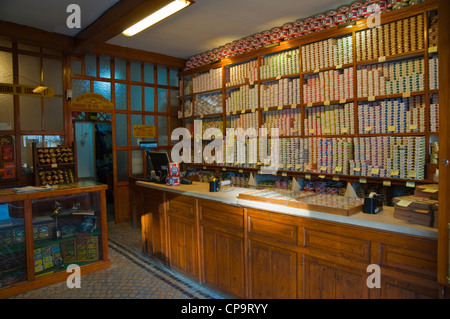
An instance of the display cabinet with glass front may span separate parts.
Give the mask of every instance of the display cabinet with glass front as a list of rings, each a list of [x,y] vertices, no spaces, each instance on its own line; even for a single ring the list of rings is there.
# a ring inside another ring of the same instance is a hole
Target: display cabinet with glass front
[[[69,265],[76,265],[82,268],[84,273],[106,268],[110,263],[108,257],[107,242],[105,185],[92,182],[81,182],[54,186],[54,190],[45,190],[41,187],[12,188],[0,190],[0,297],[5,297],[57,281],[67,280],[67,274],[66,270]]]

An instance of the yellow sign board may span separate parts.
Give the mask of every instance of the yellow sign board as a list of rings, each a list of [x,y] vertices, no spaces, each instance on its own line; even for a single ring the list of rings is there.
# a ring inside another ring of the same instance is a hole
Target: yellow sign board
[[[46,97],[53,97],[55,93],[53,88],[48,87],[40,92],[38,93],[34,93],[33,91],[38,86],[28,85],[12,84],[4,83],[0,83],[0,94],[4,94],[19,95],[25,96]]]
[[[86,93],[76,98],[72,101],[71,106],[72,110],[89,111],[93,110],[104,111],[110,111],[114,110],[114,104],[110,101],[101,95],[97,93],[89,92],[91,93]]]
[[[133,128],[133,136],[137,138],[152,138],[156,137],[156,130],[154,125],[134,125]]]

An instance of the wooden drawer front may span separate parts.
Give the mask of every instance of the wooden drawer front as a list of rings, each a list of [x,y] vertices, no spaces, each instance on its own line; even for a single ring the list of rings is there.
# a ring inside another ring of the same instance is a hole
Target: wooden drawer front
[[[168,197],[167,204],[167,209],[169,213],[175,213],[187,216],[194,217],[195,215],[195,199],[191,197],[183,196],[178,196],[170,195],[166,197]]]
[[[333,233],[314,230],[312,229],[304,228],[304,247],[329,253],[366,262],[370,262],[370,242],[368,241],[346,236],[337,235]]]
[[[380,243],[380,267],[384,266],[411,272],[435,278],[437,277],[437,247],[432,248],[425,250],[421,250],[419,245],[416,249],[403,246],[397,246]]]
[[[242,208],[220,203],[207,201],[201,201],[199,206],[200,216],[200,220],[203,225],[207,225],[214,228],[229,229],[243,234],[244,228],[244,221],[243,210]]]
[[[261,238],[266,242],[278,242],[285,243],[291,245],[298,245],[298,226],[291,224],[285,224],[268,220],[262,219],[255,217],[249,216],[249,235],[254,235]]]

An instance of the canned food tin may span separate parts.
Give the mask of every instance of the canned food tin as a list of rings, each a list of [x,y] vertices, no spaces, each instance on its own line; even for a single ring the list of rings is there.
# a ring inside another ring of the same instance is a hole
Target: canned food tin
[[[338,14],[344,14],[350,11],[350,6],[342,6],[338,8]]]
[[[364,5],[363,2],[359,1],[357,1],[353,2],[350,6],[350,8],[351,10],[358,9]]]
[[[347,16],[344,14],[339,14],[334,17],[334,23],[337,24],[342,24],[347,22]]]
[[[311,24],[315,19],[313,17],[309,17],[304,20],[304,24]]]
[[[296,20],[294,23],[294,26],[297,27],[299,27],[305,24],[304,20],[302,19],[298,19],[300,20]]]
[[[176,186],[180,185],[180,181],[179,177],[166,177],[166,185],[169,186]]]
[[[338,11],[336,10],[331,10],[327,12],[326,15],[328,17],[333,17],[337,15],[338,13]]]
[[[358,10],[354,10],[354,9],[347,12],[347,19],[350,21],[354,21],[359,19],[360,18]]]
[[[316,21],[324,19],[326,16],[325,14],[321,13],[319,14],[318,14],[314,16],[314,20],[316,20]]]

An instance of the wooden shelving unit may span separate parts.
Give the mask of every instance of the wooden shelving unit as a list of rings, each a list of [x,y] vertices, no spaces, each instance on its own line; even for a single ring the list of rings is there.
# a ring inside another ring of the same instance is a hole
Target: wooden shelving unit
[[[430,155],[430,137],[438,135],[438,132],[431,132],[430,125],[430,94],[439,94],[439,90],[430,89],[429,68],[429,58],[438,52],[437,47],[429,47],[428,38],[429,13],[438,9],[437,0],[429,0],[424,3],[385,13],[381,17],[381,24],[401,25],[403,20],[421,16],[423,23],[423,37],[418,44],[414,44],[414,50],[405,52],[404,48],[397,50],[401,53],[377,57],[359,61],[357,57],[356,46],[356,33],[369,29],[365,19],[359,21],[354,25],[350,25],[346,27],[337,27],[302,37],[286,41],[219,61],[182,72],[180,86],[183,115],[183,125],[198,118],[222,117],[224,131],[222,135],[226,136],[227,117],[231,115],[258,113],[259,129],[263,125],[264,113],[271,110],[301,109],[301,131],[294,135],[280,136],[280,139],[289,138],[356,138],[379,137],[424,137],[426,141],[425,148],[425,179],[402,179],[398,178],[331,174],[323,174],[319,172],[307,172],[292,170],[279,170],[277,174],[300,177],[318,177],[328,179],[335,179],[390,184],[410,185],[417,183],[433,183],[433,178],[429,163]],[[425,96],[425,128],[424,132],[398,133],[376,133],[359,134],[358,111],[358,104],[362,102],[414,97],[415,96]],[[424,83],[423,90],[393,94],[358,97],[357,88],[361,84],[357,82],[357,69],[363,66],[410,60],[418,57],[423,59],[423,67]],[[350,68],[353,72],[353,97],[347,99],[305,103],[303,87],[306,76],[316,73]],[[307,109],[312,107],[342,104],[352,103],[354,107],[354,126],[355,134],[325,134],[317,135],[305,134],[304,127]],[[352,43],[352,62],[313,70],[303,71],[302,62],[302,47],[332,38],[338,38],[351,35]],[[266,82],[275,81],[286,78],[300,78],[300,103],[267,107],[261,107],[261,85]],[[299,50],[298,72],[266,78],[261,77],[262,58],[290,50]],[[258,106],[242,111],[227,112],[226,107],[227,91],[248,86],[253,87],[258,84]],[[222,88],[184,95],[186,85],[198,75],[220,67],[222,72]],[[208,114],[200,116],[196,115],[195,103],[198,96],[210,93],[218,93],[222,94],[223,113]],[[230,67],[248,62],[253,60],[257,60],[257,80],[251,81],[247,78],[242,78],[239,85],[230,85],[227,81],[227,72]],[[196,164],[187,164],[188,167],[204,168],[218,172],[223,171],[256,172],[258,168],[249,168],[220,165]],[[188,98],[192,105],[192,116],[184,117],[185,102]]]

